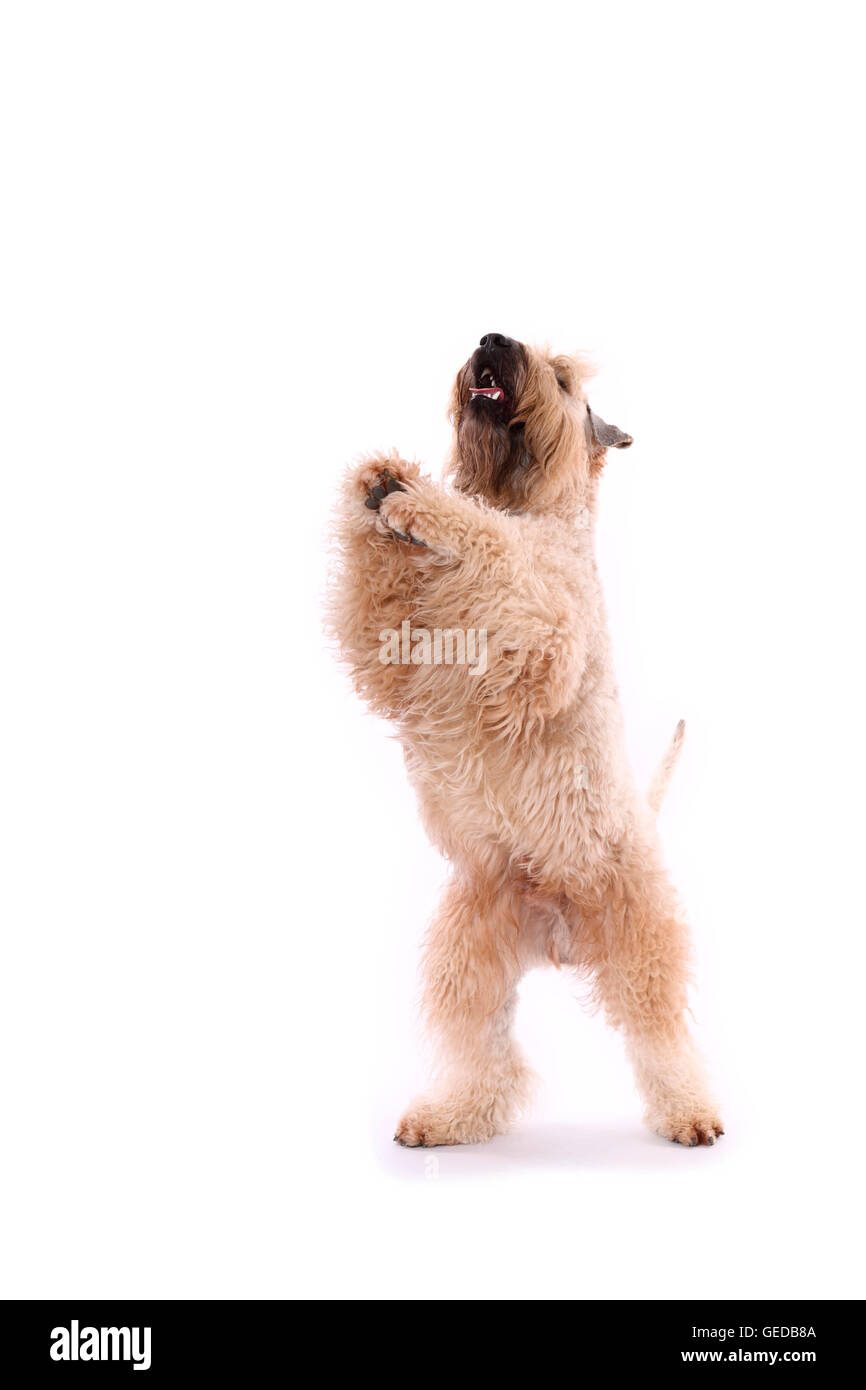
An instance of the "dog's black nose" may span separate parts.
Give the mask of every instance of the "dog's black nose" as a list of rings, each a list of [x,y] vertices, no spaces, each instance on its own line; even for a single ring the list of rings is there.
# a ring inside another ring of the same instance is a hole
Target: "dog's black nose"
[[[479,346],[482,348],[503,348],[510,343],[511,340],[501,334],[495,333],[488,333],[481,338]]]

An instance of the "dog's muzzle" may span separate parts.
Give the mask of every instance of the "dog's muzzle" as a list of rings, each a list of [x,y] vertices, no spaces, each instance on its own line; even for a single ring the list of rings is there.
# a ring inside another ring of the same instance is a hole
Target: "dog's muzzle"
[[[471,380],[469,384],[469,396],[471,403],[477,400],[500,406],[509,404],[513,397],[513,390],[517,364],[521,350],[519,343],[500,334],[490,333],[483,336],[470,361]]]

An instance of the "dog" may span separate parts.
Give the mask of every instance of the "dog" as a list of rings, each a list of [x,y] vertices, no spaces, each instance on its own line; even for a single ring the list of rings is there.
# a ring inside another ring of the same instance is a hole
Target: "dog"
[[[666,1139],[688,1146],[712,1145],[724,1131],[685,1020],[690,952],[688,928],[662,861],[655,819],[683,739],[681,724],[646,796],[637,789],[629,769],[594,543],[598,488],[608,450],[631,446],[631,437],[594,414],[585,397],[590,365],[580,356],[557,355],[488,332],[456,376],[450,407],[454,440],[442,487],[394,452],[367,456],[347,473],[337,508],[329,625],[359,693],[375,712],[395,722],[427,834],[452,865],[452,875],[423,949],[423,1014],[437,1065],[431,1089],[408,1106],[394,1137],[405,1146],[478,1143],[506,1131],[531,1101],[534,1078],[512,1035],[517,985],[525,971],[544,962],[574,970],[590,981],[592,999],[623,1035],[649,1126]],[[435,658],[416,633],[486,633],[485,669]],[[401,630],[416,634],[397,658],[385,639]]]

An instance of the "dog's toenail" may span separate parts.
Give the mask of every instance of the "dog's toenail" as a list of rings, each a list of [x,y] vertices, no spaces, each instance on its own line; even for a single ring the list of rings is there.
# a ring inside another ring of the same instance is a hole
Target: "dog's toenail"
[[[393,478],[389,478],[385,485],[385,492],[389,495],[396,491],[406,491],[405,485]]]

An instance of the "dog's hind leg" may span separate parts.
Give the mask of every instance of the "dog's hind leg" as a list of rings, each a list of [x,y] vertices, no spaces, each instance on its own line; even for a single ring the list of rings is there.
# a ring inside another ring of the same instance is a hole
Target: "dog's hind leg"
[[[425,950],[423,1003],[425,1024],[436,1053],[437,1075],[433,1088],[410,1105],[398,1124],[394,1139],[406,1146],[472,1143],[482,1141],[505,1131],[531,1099],[533,1077],[511,1036],[517,984],[527,964],[521,950],[517,903],[511,888],[459,875],[451,882],[439,911],[429,931]]]
[[[653,846],[645,844],[625,857],[603,898],[600,909],[592,914],[585,964],[593,968],[595,993],[612,1024],[623,1032],[638,1089],[644,1101],[646,1123],[664,1138],[687,1145],[713,1144],[723,1130],[685,1020],[690,950],[688,935],[673,892]]]

